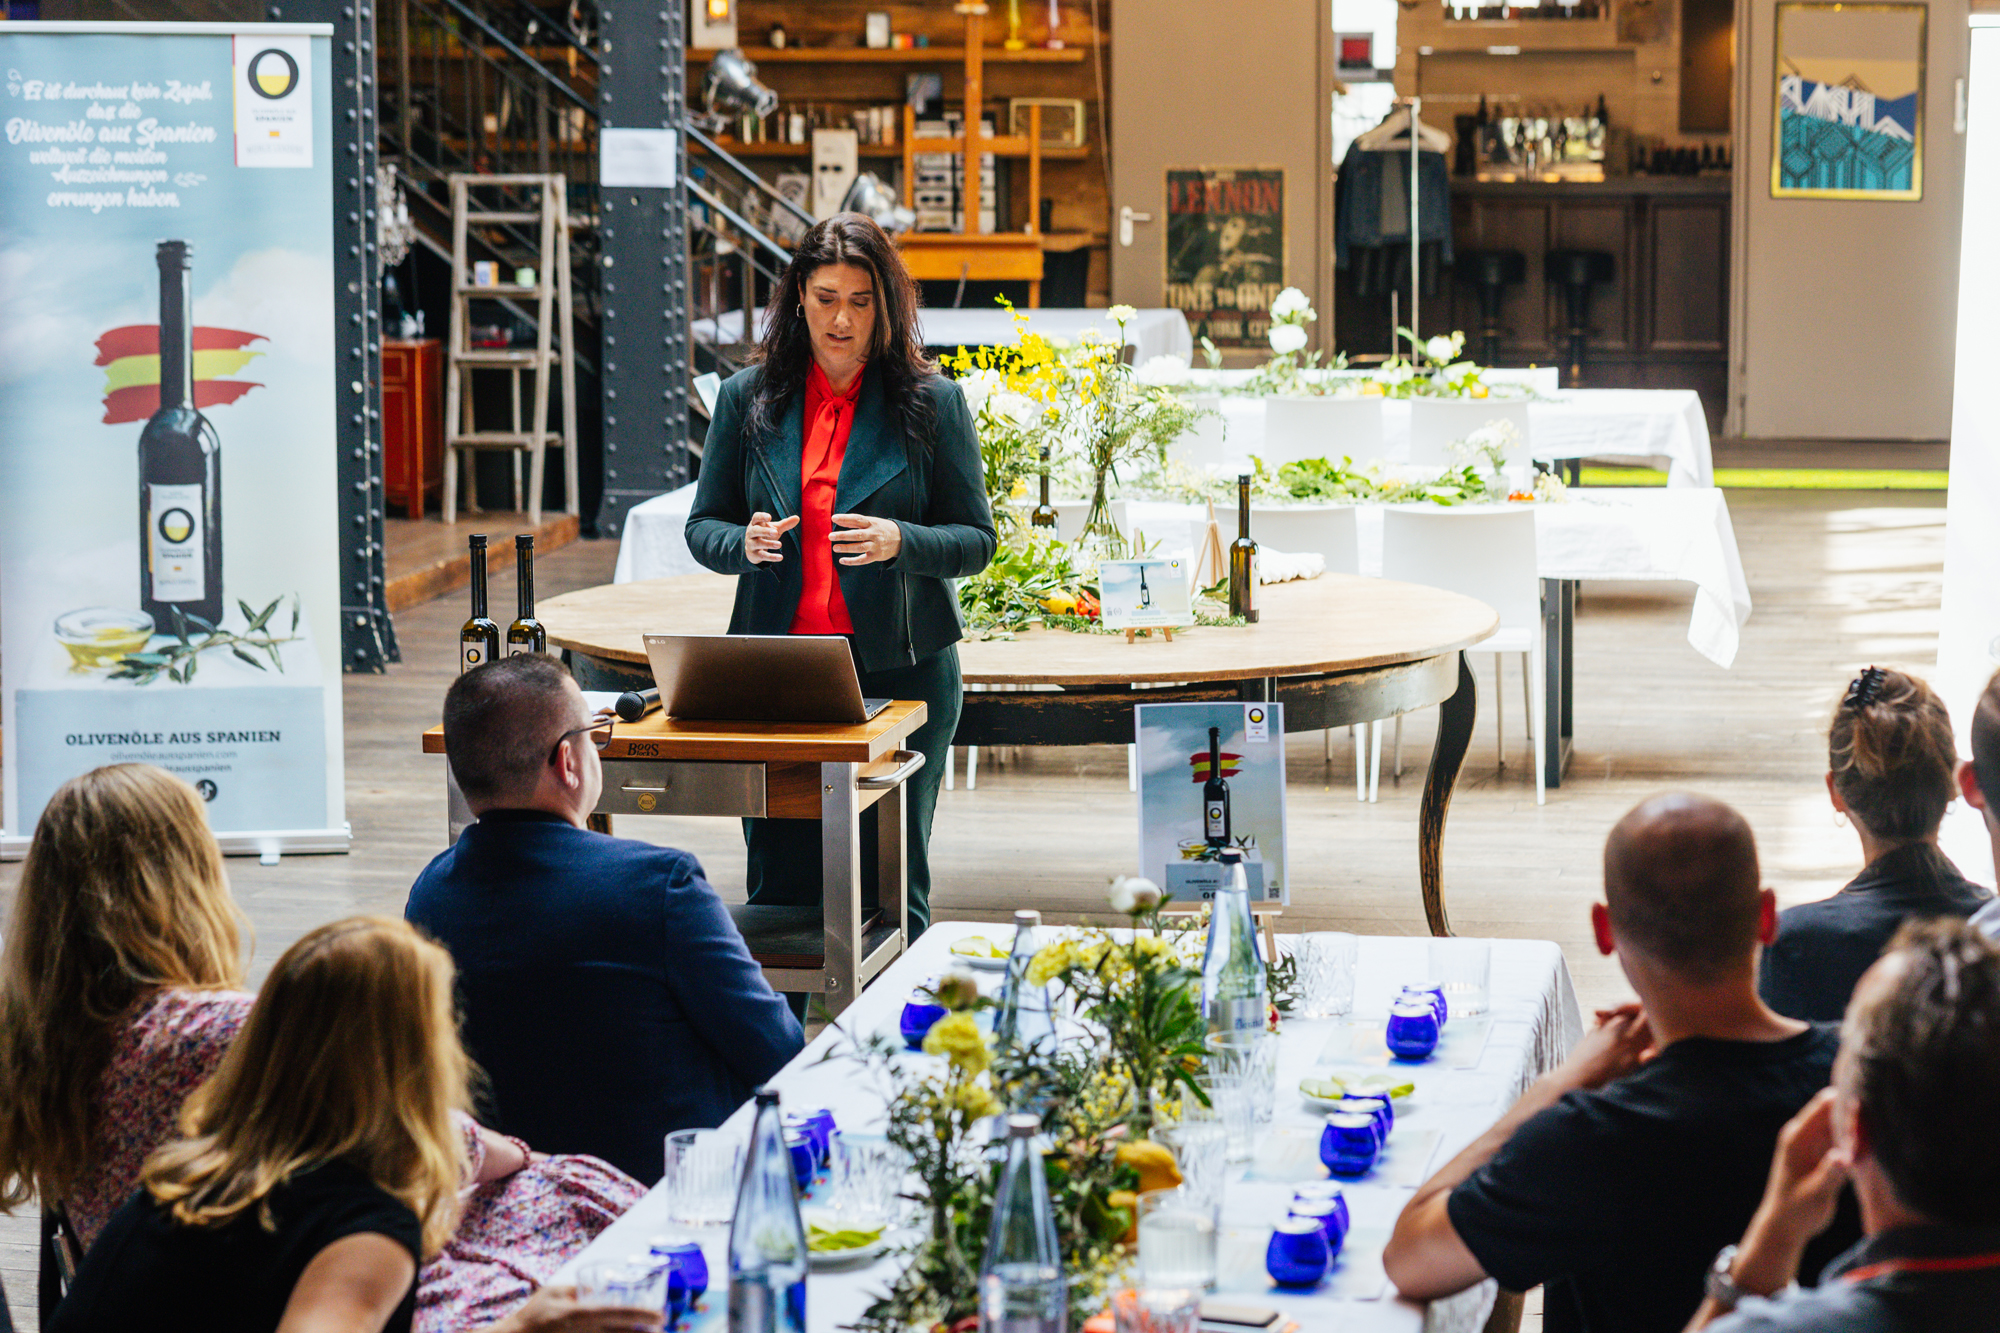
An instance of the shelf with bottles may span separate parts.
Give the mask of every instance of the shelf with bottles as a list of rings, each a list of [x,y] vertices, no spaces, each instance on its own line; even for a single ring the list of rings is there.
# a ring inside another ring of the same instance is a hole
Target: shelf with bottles
[[[735,138],[719,138],[715,141],[725,151],[740,158],[789,158],[807,160],[812,156],[811,143],[799,144],[770,141],[745,143]],[[1090,156],[1091,148],[1045,146],[1040,154],[1044,160],[1084,160]],[[858,147],[858,155],[864,158],[901,159],[901,144],[865,144]],[[1010,139],[994,140],[996,147],[984,149],[1000,157],[1026,159],[1029,155],[1026,145]],[[919,137],[918,144],[936,143],[936,147],[920,147],[919,152],[949,152],[962,141],[954,139]],[[704,152],[699,146],[694,146],[695,153]]]

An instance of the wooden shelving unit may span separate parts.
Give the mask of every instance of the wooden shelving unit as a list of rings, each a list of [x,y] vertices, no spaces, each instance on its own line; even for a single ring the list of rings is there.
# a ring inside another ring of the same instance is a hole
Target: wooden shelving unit
[[[810,158],[812,146],[774,142],[743,143],[732,139],[717,139],[718,144],[731,155],[743,158]],[[1003,158],[1026,159],[1029,155],[1024,138],[981,139],[982,150]],[[1044,146],[1040,153],[1044,160],[1085,160],[1091,155],[1088,148],[1053,147]],[[903,156],[902,144],[884,145],[860,145],[858,153],[862,158],[899,159]],[[920,138],[918,144],[937,146],[918,148],[924,152],[951,151],[962,145],[962,139]]]
[[[964,46],[934,46],[904,49],[879,49],[860,47],[742,47],[743,54],[757,65],[791,63],[925,64],[930,63],[963,64],[965,53]],[[1036,46],[1013,52],[999,46],[987,46],[981,55],[984,63],[1058,64],[1081,63],[1088,58],[1088,48],[1045,49]],[[707,65],[716,52],[691,49],[686,56],[691,65]]]

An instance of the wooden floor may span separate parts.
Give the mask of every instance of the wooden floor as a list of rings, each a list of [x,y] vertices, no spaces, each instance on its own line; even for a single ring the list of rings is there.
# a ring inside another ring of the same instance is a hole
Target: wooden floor
[[[1614,819],[1647,794],[1676,787],[1706,791],[1739,806],[1757,829],[1766,877],[1787,903],[1829,894],[1859,868],[1855,835],[1835,826],[1822,786],[1825,720],[1848,678],[1869,661],[1929,670],[1936,654],[1944,528],[1943,493],[1730,492],[1729,500],[1755,604],[1734,669],[1717,669],[1684,641],[1692,591],[1673,585],[1585,584],[1578,622],[1576,754],[1568,780],[1537,808],[1521,722],[1519,677],[1507,677],[1509,765],[1497,773],[1489,691],[1452,811],[1444,852],[1448,903],[1458,933],[1556,939],[1564,948],[1586,1011],[1624,996],[1622,977],[1591,947],[1586,911],[1598,894],[1601,841]],[[387,675],[344,678],[349,812],[356,836],[353,855],[231,862],[232,885],[256,926],[255,975],[310,926],[354,912],[399,912],[414,874],[444,846],[442,761],[419,754],[416,734],[436,720],[465,606],[454,596],[397,615],[405,661]],[[938,918],[1004,919],[1019,905],[1066,923],[1101,911],[1106,880],[1130,869],[1137,836],[1122,747],[1020,751],[1007,763],[983,762],[977,790],[943,794],[932,851]],[[1405,728],[1406,773],[1399,787],[1384,777],[1379,805],[1356,805],[1345,734],[1324,764],[1319,734],[1291,736],[1289,803],[1295,900],[1284,927],[1421,934],[1415,855],[1417,806],[1433,723],[1419,714]],[[694,850],[725,897],[740,898],[744,853],[733,820],[627,820],[618,830]],[[540,559],[536,579],[542,596],[608,581],[617,552],[613,543],[580,542]],[[34,1224],[26,1217],[0,1220],[0,1270],[21,1328],[32,1328]],[[18,866],[0,866],[0,908],[9,904]],[[511,568],[494,578],[496,604],[512,605]],[[1491,657],[1479,661],[1483,687],[1491,682]]]
[[[461,511],[455,523],[445,525],[439,517],[416,520],[390,518],[385,523],[385,602],[392,615],[469,586],[471,565],[467,538],[480,532],[489,535],[488,571],[508,570],[514,571],[513,536],[519,532],[535,532],[537,556],[548,554],[579,540],[578,517],[561,513],[544,513],[538,527],[523,513],[489,511],[472,515]],[[501,622],[513,618],[511,608]]]

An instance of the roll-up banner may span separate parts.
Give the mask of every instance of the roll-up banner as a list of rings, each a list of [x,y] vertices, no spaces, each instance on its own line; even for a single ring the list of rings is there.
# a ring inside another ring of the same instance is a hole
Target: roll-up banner
[[[342,782],[335,421],[331,122],[327,26],[37,22],[0,25],[0,586],[0,727],[5,740],[0,854],[21,854],[49,797],[68,778],[111,762],[149,762],[185,777],[206,800],[210,825],[230,853],[347,850]]]

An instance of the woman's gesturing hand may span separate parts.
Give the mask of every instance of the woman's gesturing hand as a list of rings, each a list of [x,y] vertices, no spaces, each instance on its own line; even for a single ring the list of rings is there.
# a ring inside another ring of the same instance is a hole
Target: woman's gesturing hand
[[[782,535],[797,526],[801,519],[795,515],[773,523],[769,512],[757,511],[752,516],[745,530],[745,556],[752,564],[782,561]]]
[[[842,565],[861,565],[892,560],[900,551],[902,536],[900,525],[894,520],[855,514],[836,514],[831,517],[835,528],[830,539]]]

